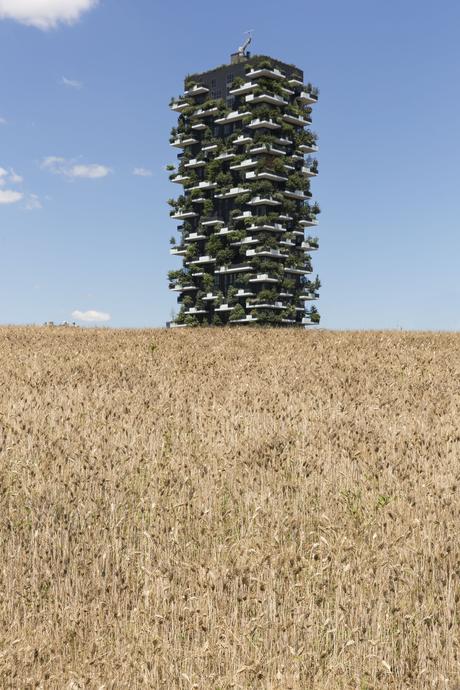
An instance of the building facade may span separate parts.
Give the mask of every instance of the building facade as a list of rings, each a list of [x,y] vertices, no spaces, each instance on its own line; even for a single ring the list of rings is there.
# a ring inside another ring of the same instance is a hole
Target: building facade
[[[318,249],[318,239],[310,234],[316,226],[320,207],[312,199],[309,182],[318,174],[316,135],[310,130],[312,107],[318,100],[318,90],[305,83],[302,70],[269,57],[240,54],[233,55],[231,64],[185,78],[185,94],[169,105],[178,115],[178,123],[171,133],[171,145],[179,150],[177,166],[169,166],[171,181],[184,187],[178,198],[169,200],[171,217],[179,223],[180,238],[171,237],[171,254],[182,258],[182,268],[169,272],[169,288],[178,293],[179,311],[171,327],[237,324],[303,326],[319,323],[319,314],[315,305],[320,285],[318,277],[313,278],[311,253]]]

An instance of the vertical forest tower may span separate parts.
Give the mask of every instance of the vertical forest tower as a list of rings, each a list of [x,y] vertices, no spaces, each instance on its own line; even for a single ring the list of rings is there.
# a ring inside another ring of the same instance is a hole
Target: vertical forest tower
[[[318,90],[305,83],[301,69],[266,56],[253,56],[242,49],[231,58],[231,64],[185,78],[185,94],[169,104],[178,115],[178,124],[171,132],[171,145],[179,150],[177,167],[170,165],[171,181],[184,186],[179,198],[169,200],[171,217],[179,223],[180,240],[171,237],[171,253],[182,258],[182,269],[169,271],[170,289],[177,292],[180,309],[171,327],[236,324],[303,326],[319,323],[319,314],[315,306],[320,284],[312,275],[311,253],[318,249],[318,238],[309,234],[318,223],[319,205],[311,201],[310,180],[317,175],[317,136],[310,130],[312,106],[318,101]]]

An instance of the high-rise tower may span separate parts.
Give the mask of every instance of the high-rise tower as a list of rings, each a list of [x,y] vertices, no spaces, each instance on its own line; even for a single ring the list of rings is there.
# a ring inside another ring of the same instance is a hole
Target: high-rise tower
[[[313,302],[318,298],[319,278],[312,278],[311,252],[318,250],[318,239],[304,234],[317,225],[318,204],[311,201],[310,181],[318,172],[316,159],[310,156],[318,151],[316,134],[310,131],[312,106],[318,101],[318,91],[309,83],[304,85],[303,70],[267,56],[253,56],[242,49],[232,56],[231,64],[185,78],[185,94],[170,104],[173,111],[179,113],[178,125],[172,129],[171,145],[180,149],[178,166],[171,166],[171,181],[183,185],[184,191],[178,198],[170,200],[172,219],[179,221],[180,240],[171,237],[172,254],[183,258],[183,268],[169,272],[170,289],[177,292],[181,309],[171,326],[246,324],[301,326],[319,323],[319,314]]]

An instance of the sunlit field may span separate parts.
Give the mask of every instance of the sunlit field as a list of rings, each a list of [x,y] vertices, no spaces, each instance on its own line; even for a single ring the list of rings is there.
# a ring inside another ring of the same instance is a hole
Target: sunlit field
[[[175,690],[275,689],[280,690],[460,690],[459,609],[460,587],[460,335],[232,329],[123,331],[46,328],[2,328],[0,336],[0,687],[16,689],[112,690],[145,688]]]

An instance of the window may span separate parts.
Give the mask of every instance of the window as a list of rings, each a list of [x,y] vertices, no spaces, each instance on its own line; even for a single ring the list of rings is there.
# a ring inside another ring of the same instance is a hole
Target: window
[[[234,74],[233,73],[229,73],[227,76],[227,83],[229,83],[233,82],[234,78]]]

